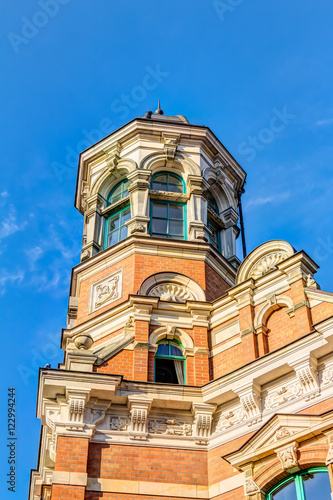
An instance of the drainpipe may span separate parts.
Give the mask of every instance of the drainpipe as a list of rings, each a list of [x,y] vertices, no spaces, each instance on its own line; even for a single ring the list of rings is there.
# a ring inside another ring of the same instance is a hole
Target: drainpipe
[[[240,226],[242,242],[243,254],[243,256],[244,260],[247,254],[246,247],[244,223],[242,206],[241,197],[245,192],[245,191],[244,187],[238,191],[238,205],[240,220]]]

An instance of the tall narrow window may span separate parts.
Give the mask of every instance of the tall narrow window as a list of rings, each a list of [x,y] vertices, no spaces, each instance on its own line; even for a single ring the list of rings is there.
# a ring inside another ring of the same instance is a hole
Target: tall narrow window
[[[319,493],[321,500],[331,500],[331,489],[328,471],[323,467],[318,467],[306,471],[302,471],[287,478],[274,487],[270,491],[266,496],[266,500],[317,500]]]
[[[105,247],[109,247],[115,244],[124,239],[128,236],[128,229],[124,222],[130,219],[131,215],[130,211],[130,207],[128,207],[112,215],[107,219],[106,224],[105,243]]]
[[[110,206],[105,215],[107,217],[105,223],[104,248],[108,248],[125,239],[128,235],[128,229],[124,222],[130,219],[131,215],[128,192],[129,181],[124,179],[115,186],[111,191],[108,197],[108,205]]]
[[[153,236],[174,239],[185,239],[185,216],[185,208],[183,203],[179,203],[166,201],[157,201],[153,200],[151,203],[151,235]]]
[[[181,177],[177,175],[166,172],[167,173],[158,173],[153,176],[151,186],[153,190],[164,191],[169,192],[180,193],[184,193],[184,183]]]
[[[158,382],[176,384],[184,385],[186,383],[185,376],[185,358],[182,351],[182,346],[178,341],[165,339],[158,342],[158,348],[155,357],[155,381]]]

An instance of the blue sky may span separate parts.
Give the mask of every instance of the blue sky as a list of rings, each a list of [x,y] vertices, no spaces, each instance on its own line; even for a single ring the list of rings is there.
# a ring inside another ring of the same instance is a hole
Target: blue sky
[[[333,108],[332,80],[333,4],[328,0],[310,1],[212,0],[127,0],[117,1],[59,0],[13,0],[4,4],[1,19],[2,90],[0,95],[1,109],[2,166],[0,184],[0,290],[3,348],[1,383],[2,410],[0,417],[0,468],[7,473],[6,426],[5,412],[7,387],[14,386],[17,392],[18,478],[16,499],[26,498],[30,469],[36,466],[40,425],[35,416],[38,366],[50,362],[54,368],[61,359],[59,345],[61,328],[65,327],[70,270],[79,260],[82,226],[82,217],[73,207],[78,152],[131,119],[156,108],[158,96],[166,114],[184,114],[192,123],[208,125],[248,173],[246,192],[243,201],[248,250],[269,239],[286,239],[298,250],[303,249],[321,265],[317,278],[323,289],[331,290],[333,250],[332,208]],[[0,486],[1,498],[13,498],[2,476]],[[153,71],[155,88],[139,90]]]

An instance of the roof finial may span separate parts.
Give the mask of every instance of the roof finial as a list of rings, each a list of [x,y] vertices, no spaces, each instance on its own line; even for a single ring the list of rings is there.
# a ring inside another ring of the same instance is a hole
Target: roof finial
[[[164,114],[160,106],[160,99],[158,99],[158,108],[155,112],[154,114],[158,115],[158,114],[162,115]]]

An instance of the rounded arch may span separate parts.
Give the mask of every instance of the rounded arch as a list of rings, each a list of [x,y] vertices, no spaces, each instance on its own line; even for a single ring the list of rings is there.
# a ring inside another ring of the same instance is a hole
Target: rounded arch
[[[91,190],[91,195],[99,194],[106,200],[109,193],[115,185],[123,179],[127,177],[130,172],[134,171],[137,167],[136,162],[130,159],[124,159],[119,161],[115,170],[111,173],[109,169],[105,169],[103,173],[99,176],[93,184]]]
[[[229,190],[225,184],[218,183],[218,177],[216,171],[212,167],[208,167],[203,170],[203,176],[209,185],[209,191],[216,201],[219,209],[220,214],[225,210],[231,207],[237,212],[237,202],[230,188]]]
[[[200,285],[191,278],[182,274],[170,271],[168,272],[162,272],[154,274],[145,279],[141,285],[138,293],[141,295],[150,295],[159,297],[163,300],[178,302],[186,302],[187,300],[206,301],[206,296],[204,291]]]
[[[255,316],[254,321],[254,327],[257,328],[263,325],[265,326],[270,315],[275,311],[284,307],[286,307],[293,310],[294,303],[290,297],[281,295],[282,296],[275,296],[271,297],[264,303]]]
[[[141,161],[139,168],[142,169],[150,170],[155,173],[162,168],[166,168],[168,159],[167,154],[163,151],[155,152],[148,155]],[[179,153],[177,153],[174,158],[172,162],[169,160],[170,164],[173,163],[175,168],[170,170],[171,172],[175,170],[187,175],[189,174],[194,175],[201,175],[200,167],[192,160],[186,157]]]
[[[282,240],[271,240],[260,245],[247,255],[247,256],[242,263],[238,271],[236,280],[237,284],[241,283],[251,278],[257,279],[271,271],[277,268],[278,264],[293,255],[295,251],[291,245],[286,241]]]
[[[182,193],[186,193],[186,185],[183,176],[171,169],[168,170],[164,168],[161,168],[163,169],[154,172],[151,177],[151,186],[153,186],[153,183],[158,176],[161,175],[166,174],[167,176],[167,183],[169,183],[169,176],[172,176],[178,179],[182,185]]]
[[[194,343],[192,337],[188,333],[181,329],[174,327],[166,326],[162,326],[154,331],[154,332],[150,334],[149,339],[149,344],[156,345],[160,341],[166,338],[170,340],[174,339],[181,343],[185,350],[194,348]]]

